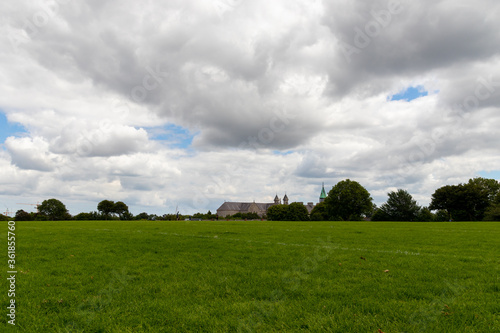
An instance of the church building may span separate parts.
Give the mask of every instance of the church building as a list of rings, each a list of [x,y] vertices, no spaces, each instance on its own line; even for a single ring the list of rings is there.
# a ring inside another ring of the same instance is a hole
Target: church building
[[[224,217],[233,215],[239,213],[257,213],[261,217],[267,214],[268,208],[272,206],[281,204],[288,205],[289,201],[287,194],[283,198],[283,203],[276,193],[273,203],[266,203],[246,202],[224,202],[217,210],[217,215],[220,217]],[[326,193],[323,185],[322,190],[319,198],[319,202],[323,202],[326,197]],[[309,215],[315,206],[313,202],[309,202],[305,207],[307,208]]]

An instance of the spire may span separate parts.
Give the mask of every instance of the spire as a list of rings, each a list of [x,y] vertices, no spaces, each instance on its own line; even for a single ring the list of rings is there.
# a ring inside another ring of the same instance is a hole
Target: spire
[[[324,188],[324,183],[322,183],[322,190],[320,195],[319,200],[320,203],[324,201],[326,197],[327,197],[326,192]]]
[[[277,195],[277,193],[274,199],[274,203],[277,204],[281,204],[281,201]]]
[[[283,203],[286,205],[288,205],[288,198],[286,194],[285,195],[283,199]]]

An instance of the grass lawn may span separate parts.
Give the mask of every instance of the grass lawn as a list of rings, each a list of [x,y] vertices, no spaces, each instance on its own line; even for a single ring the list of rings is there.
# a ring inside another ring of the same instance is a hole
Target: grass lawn
[[[460,223],[341,222],[181,221],[177,222],[73,221],[69,222],[16,222],[16,331],[37,332],[383,332],[500,332],[500,224],[480,222]],[[0,290],[2,309],[0,331],[8,331],[8,307],[7,225],[5,221],[0,231],[4,244],[4,267],[0,272],[1,279]]]

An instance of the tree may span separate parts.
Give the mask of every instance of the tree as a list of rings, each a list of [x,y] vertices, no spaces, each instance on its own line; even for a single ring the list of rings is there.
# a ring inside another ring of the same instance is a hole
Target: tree
[[[118,214],[121,220],[126,219],[127,219],[129,215],[129,211],[128,206],[124,203],[120,201],[117,202],[113,204],[112,213]]]
[[[371,219],[373,221],[390,221],[391,219],[391,218],[386,211],[381,208],[383,207],[376,209]]]
[[[498,195],[500,195],[500,184],[497,180],[493,179],[488,179],[480,177],[475,177],[477,178],[469,179],[467,185],[471,185],[476,186],[488,192],[488,199],[492,204],[497,196]]]
[[[134,217],[135,220],[148,220],[149,218],[149,214],[145,212],[143,212],[139,214]]]
[[[295,202],[288,205],[286,205],[286,220],[289,221],[307,221],[309,220],[309,216],[307,208],[301,203],[297,202]]]
[[[490,193],[487,188],[474,182],[466,184],[452,185],[444,186],[436,190],[432,196],[431,203],[429,207],[430,210],[447,210],[449,220],[464,221],[475,221],[483,219],[486,210],[490,204]]]
[[[104,219],[108,219],[111,213],[113,213],[115,208],[115,203],[112,201],[108,200],[104,200],[100,202],[97,207],[98,211],[106,218]]]
[[[433,221],[436,222],[444,222],[449,220],[449,213],[445,210],[438,210],[434,215]]]
[[[324,202],[329,218],[332,219],[339,217],[344,220],[361,220],[364,214],[365,216],[371,213],[373,207],[372,198],[367,190],[357,182],[347,179],[336,184],[330,191]]]
[[[412,221],[416,220],[419,212],[421,208],[417,203],[407,191],[402,189],[398,189],[395,193],[394,191],[388,193],[388,198],[387,202],[383,204],[379,209],[383,212],[378,215],[384,216],[387,221]]]
[[[328,215],[324,202],[320,202],[315,206],[311,212],[311,215],[310,220],[313,221],[324,221],[328,220]]]
[[[429,222],[434,221],[435,217],[430,210],[426,207],[422,207],[418,213],[417,218],[416,220],[420,222]]]
[[[44,200],[41,205],[38,206],[38,211],[42,214],[46,216],[51,220],[62,220],[66,219],[70,217],[68,211],[65,206],[62,202],[58,200],[53,198],[53,199]]]
[[[309,216],[307,208],[301,203],[295,202],[288,205],[281,204],[277,205],[274,205],[268,208],[267,213],[267,219],[274,221],[309,221]]]
[[[15,220],[18,221],[30,221],[33,219],[31,214],[23,210],[18,210],[15,215]]]
[[[274,205],[268,208],[267,213],[267,219],[271,221],[285,221],[287,218],[287,209],[286,205],[278,204],[280,205]]]
[[[100,218],[98,212],[94,211],[92,212],[86,213],[84,212],[80,213],[75,216],[74,215],[74,220],[99,220]]]
[[[500,221],[500,190],[494,197],[492,202],[488,208],[486,209],[485,214],[484,220],[487,221]]]
[[[484,220],[487,221],[500,221],[500,204],[493,204],[485,211],[485,215]]]

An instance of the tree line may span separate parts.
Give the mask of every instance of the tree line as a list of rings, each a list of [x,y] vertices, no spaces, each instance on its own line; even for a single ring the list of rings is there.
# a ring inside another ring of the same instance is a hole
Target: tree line
[[[447,185],[437,189],[432,195],[431,202],[428,207],[420,206],[408,191],[401,189],[389,192],[387,201],[378,207],[374,204],[369,192],[359,183],[348,179],[338,182],[329,192],[325,200],[314,207],[310,214],[302,203],[295,202],[288,205],[273,205],[268,209],[266,219],[277,221],[357,221],[361,220],[386,221],[500,221],[500,184],[497,180],[478,177],[471,179],[466,183],[455,185]],[[19,209],[16,213],[15,220],[20,221],[43,220],[183,220],[186,216],[178,214],[165,214],[160,216],[143,212],[134,216],[124,202],[120,201],[102,200],[97,206],[97,211],[71,216],[63,203],[56,199],[47,199],[37,206],[37,213],[29,213]],[[231,218],[236,219],[261,219],[256,213],[238,213]],[[194,218],[209,219],[219,219],[209,211],[205,214],[199,213],[193,214]],[[10,217],[0,215],[0,220],[10,220]]]
[[[356,221],[362,220],[385,221],[500,221],[500,184],[497,180],[478,177],[469,180],[466,184],[447,185],[437,189],[433,194],[429,207],[420,206],[408,191],[401,189],[389,192],[387,201],[378,207],[374,204],[369,192],[358,182],[347,179],[339,182],[330,190],[325,200],[314,207],[310,215],[305,214],[308,210],[301,204],[293,203],[287,206],[283,205],[270,206],[267,216],[269,220]]]
[[[80,213],[74,216],[70,215],[65,205],[59,199],[52,199],[44,200],[41,204],[37,206],[37,212],[31,213],[21,210],[17,211],[14,219],[17,221],[42,221],[73,220],[171,220],[184,219],[184,216],[177,214],[166,214],[159,216],[155,214],[149,214],[145,212],[135,215],[130,212],[128,207],[124,202],[120,201],[115,202],[110,200],[104,200],[98,203],[97,207],[97,211],[87,212]],[[6,216],[0,216],[0,220],[11,220]]]

